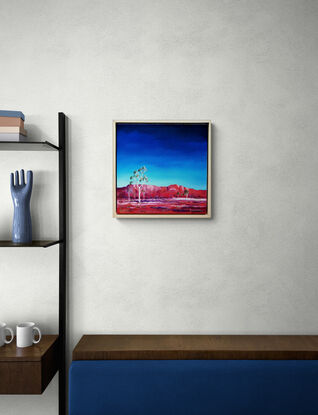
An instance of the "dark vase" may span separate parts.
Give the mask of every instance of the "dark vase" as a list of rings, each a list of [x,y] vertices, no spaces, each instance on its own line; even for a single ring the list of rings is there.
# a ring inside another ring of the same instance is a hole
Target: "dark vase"
[[[25,181],[24,170],[22,169],[20,173],[20,182],[19,179],[19,174],[16,170],[15,175],[11,172],[11,181],[10,185],[12,198],[14,206],[13,226],[12,233],[12,243],[25,244],[32,242],[32,228],[30,208],[30,204],[33,182],[33,171],[27,171],[27,184]]]

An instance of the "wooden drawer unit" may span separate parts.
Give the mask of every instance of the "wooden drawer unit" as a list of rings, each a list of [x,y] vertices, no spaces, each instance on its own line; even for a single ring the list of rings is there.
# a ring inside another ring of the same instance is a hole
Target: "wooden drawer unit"
[[[43,335],[40,343],[26,348],[17,348],[15,338],[11,343],[0,348],[0,394],[42,394],[43,392],[54,376],[58,369],[58,335]]]

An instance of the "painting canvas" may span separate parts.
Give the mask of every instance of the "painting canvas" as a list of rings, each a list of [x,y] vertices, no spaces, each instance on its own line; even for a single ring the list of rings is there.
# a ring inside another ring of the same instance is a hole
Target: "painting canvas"
[[[158,217],[207,218],[211,217],[210,160],[211,145],[210,140],[211,126],[210,122],[140,122],[114,121],[114,217],[132,218],[137,217]]]

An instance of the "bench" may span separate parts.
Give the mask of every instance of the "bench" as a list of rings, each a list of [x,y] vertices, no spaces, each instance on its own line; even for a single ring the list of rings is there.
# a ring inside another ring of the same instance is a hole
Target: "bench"
[[[318,336],[248,336],[128,335],[87,335],[82,338],[74,350],[69,379],[69,405],[70,415],[238,415],[318,415]]]

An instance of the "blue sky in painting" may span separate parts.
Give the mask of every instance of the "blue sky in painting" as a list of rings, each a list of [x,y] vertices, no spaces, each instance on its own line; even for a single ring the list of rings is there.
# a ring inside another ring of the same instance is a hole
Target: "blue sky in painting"
[[[207,160],[208,138],[208,124],[157,124],[135,123],[117,123],[116,127],[117,135],[117,187],[122,187],[128,184],[133,171],[145,165],[148,170],[147,175],[149,179],[149,184],[160,186],[166,186],[172,184],[182,185],[191,188],[203,190],[207,188]]]

